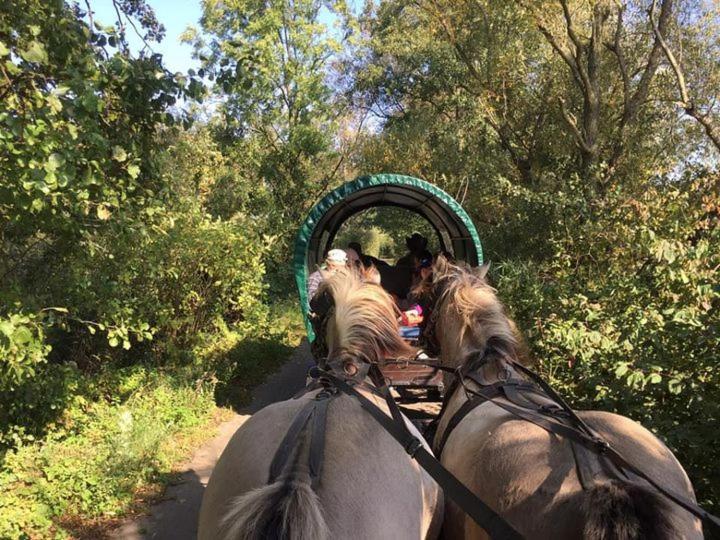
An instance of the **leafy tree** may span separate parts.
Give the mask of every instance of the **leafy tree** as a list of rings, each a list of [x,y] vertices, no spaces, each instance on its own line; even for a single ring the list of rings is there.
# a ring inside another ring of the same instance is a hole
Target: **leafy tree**
[[[35,321],[52,324],[66,318],[81,319],[93,308],[81,305],[70,315],[66,309],[40,310],[49,306],[65,307],[69,291],[85,289],[85,282],[68,283],[56,294],[55,285],[67,279],[67,264],[78,252],[97,252],[98,241],[107,232],[128,226],[125,217],[139,213],[161,190],[153,165],[155,126],[173,120],[165,111],[184,90],[164,69],[158,56],[129,57],[124,51],[122,34],[114,27],[105,28],[84,21],[85,14],[76,6],[27,0],[0,11],[0,175],[0,273],[4,282],[0,295],[0,308],[12,321],[33,316],[17,314],[30,311],[43,314]],[[37,348],[34,340],[26,340],[26,346],[47,352],[48,347]],[[143,10],[144,2],[132,2],[125,7]],[[114,320],[113,327],[128,330],[124,323]],[[107,320],[97,323],[107,329]],[[149,25],[158,23],[148,18]]]
[[[322,10],[343,11],[344,2],[323,2],[318,0],[274,1],[243,0],[229,3],[209,1],[204,4],[202,28],[210,37],[208,42],[198,39],[196,45],[205,70],[214,78],[216,91],[223,96],[220,107],[224,121],[219,134],[220,140],[253,166],[247,181],[269,193],[273,232],[285,234],[296,225],[319,195],[337,180],[343,158],[335,149],[335,137],[343,110],[342,104],[337,102],[330,86],[331,62],[340,49],[340,39],[331,35],[320,19]]]
[[[639,168],[656,173],[673,169],[681,155],[686,155],[704,140],[697,131],[687,128],[666,104],[671,86],[666,74],[658,75],[664,52],[640,3],[580,2],[541,3],[447,2],[440,0],[424,0],[412,3],[385,1],[375,10],[367,10],[363,24],[368,30],[368,40],[358,67],[357,92],[369,103],[393,118],[415,115],[422,107],[441,123],[454,123],[463,134],[468,121],[478,125],[474,133],[485,133],[481,145],[493,144],[504,157],[506,173],[529,187],[542,182],[547,173],[579,174],[584,180],[584,189],[594,192]],[[689,18],[699,7],[665,1],[658,7],[657,24],[660,35],[673,36],[678,18]],[[703,49],[708,36],[717,35],[717,24],[709,23],[706,14],[703,29],[684,33],[684,45],[692,50]],[[673,145],[664,144],[665,139],[653,136],[660,131],[675,139]],[[570,156],[574,159],[558,161],[558,156]]]

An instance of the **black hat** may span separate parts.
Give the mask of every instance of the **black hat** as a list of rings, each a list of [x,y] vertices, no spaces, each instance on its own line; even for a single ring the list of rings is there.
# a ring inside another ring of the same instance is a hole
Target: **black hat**
[[[409,250],[415,252],[421,251],[425,249],[428,242],[426,238],[418,232],[414,232],[410,237],[406,237],[406,245]]]

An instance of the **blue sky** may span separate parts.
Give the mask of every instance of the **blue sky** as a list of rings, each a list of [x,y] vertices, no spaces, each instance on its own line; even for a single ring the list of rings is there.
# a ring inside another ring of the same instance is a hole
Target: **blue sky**
[[[151,43],[153,51],[163,55],[166,67],[173,72],[185,72],[191,68],[197,69],[199,62],[191,57],[193,48],[189,45],[180,43],[179,36],[189,25],[199,26],[198,22],[202,13],[200,0],[149,0],[148,4],[153,8],[159,21],[165,26],[166,34],[161,43]],[[99,21],[106,25],[114,24],[117,17],[111,0],[93,0],[89,3],[93,8],[95,20]],[[142,47],[142,43],[131,28],[127,30],[127,38],[131,48],[135,51]]]
[[[179,37],[189,25],[199,27],[199,20],[202,14],[201,0],[148,0],[148,4],[153,8],[159,21],[165,26],[166,32],[165,37],[160,44],[156,43],[151,44],[153,51],[163,55],[165,66],[172,72],[187,72],[189,68],[198,69],[199,61],[192,58],[192,49],[190,45],[180,43]],[[115,23],[117,16],[111,0],[91,0],[90,4],[93,9],[95,20],[105,25],[110,25]],[[127,38],[132,51],[136,52],[144,46],[142,42],[130,27],[127,31]],[[334,14],[323,8],[320,15],[320,21],[332,28],[335,18]],[[356,12],[362,4],[362,0],[351,0],[349,3]]]

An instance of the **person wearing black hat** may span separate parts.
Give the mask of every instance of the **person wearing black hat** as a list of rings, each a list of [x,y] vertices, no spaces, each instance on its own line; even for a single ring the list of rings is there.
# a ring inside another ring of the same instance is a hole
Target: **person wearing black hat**
[[[398,260],[396,264],[397,267],[405,267],[415,269],[416,261],[427,247],[428,241],[424,236],[417,232],[414,232],[410,237],[406,237],[406,245],[409,251],[410,252]]]

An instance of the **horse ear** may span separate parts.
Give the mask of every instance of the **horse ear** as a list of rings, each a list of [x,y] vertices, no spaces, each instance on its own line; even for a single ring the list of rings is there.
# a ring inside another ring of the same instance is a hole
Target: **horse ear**
[[[433,265],[433,272],[436,276],[440,276],[444,275],[448,272],[450,264],[447,259],[444,255],[441,254],[436,257],[436,259]]]
[[[490,262],[488,262],[475,269],[475,274],[481,279],[486,280],[487,275],[489,271],[491,265]]]

